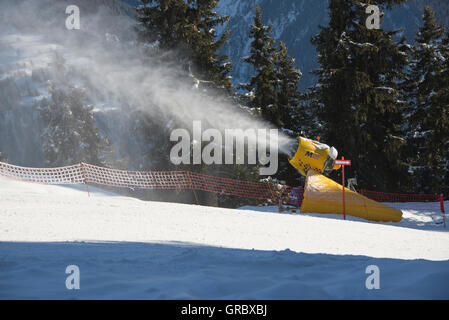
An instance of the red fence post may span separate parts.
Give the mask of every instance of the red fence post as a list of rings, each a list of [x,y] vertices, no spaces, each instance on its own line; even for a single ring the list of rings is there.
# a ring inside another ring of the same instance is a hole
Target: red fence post
[[[81,162],[80,164],[82,171],[84,182],[85,183],[88,195],[89,198],[90,196],[90,192],[89,192],[87,180],[85,170],[84,163]]]
[[[443,194],[440,194],[440,203],[441,211],[443,216],[444,228],[446,228],[446,219],[445,215],[444,202],[444,198]]]
[[[345,195],[345,172],[344,170],[346,165],[350,166],[351,164],[351,160],[345,160],[343,156],[342,155],[342,159],[340,160],[337,159],[334,164],[341,165],[342,169],[342,202],[343,210],[344,220],[346,220],[346,214]]]

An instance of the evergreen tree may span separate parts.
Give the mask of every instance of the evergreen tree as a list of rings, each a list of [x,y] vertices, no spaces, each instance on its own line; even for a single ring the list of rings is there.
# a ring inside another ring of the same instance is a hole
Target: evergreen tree
[[[218,0],[141,0],[142,5],[136,8],[138,24],[137,30],[140,41],[147,44],[156,44],[158,48],[173,53],[172,58],[186,69],[196,81],[200,81],[203,84],[212,83],[219,88],[225,88],[227,92],[232,92],[232,79],[229,74],[233,66],[227,55],[218,53],[230,36],[227,28],[218,39],[216,30],[218,26],[223,25],[229,20],[228,16],[221,16],[215,10],[218,4]]]
[[[402,39],[399,43],[393,40],[398,31],[372,30],[365,27],[366,16],[365,9],[367,4],[354,0],[331,0],[329,4],[330,14],[329,26],[320,28],[320,33],[311,40],[319,52],[319,61],[321,68],[314,73],[318,75],[318,85],[312,89],[312,103],[316,110],[323,129],[321,136],[325,136],[325,141],[339,149],[341,155],[353,160],[352,169],[357,177],[360,187],[373,189],[397,191],[407,189],[407,168],[403,160],[403,149],[405,142],[402,136],[403,114],[405,104],[401,86],[404,79],[404,71],[407,60],[407,47]],[[377,0],[379,1],[364,1],[370,4],[375,4],[383,8],[398,4],[404,1]]]
[[[429,193],[434,192],[441,192],[445,183],[445,175],[447,175],[447,153],[449,137],[449,106],[448,93],[449,83],[447,79],[447,44],[443,42],[444,28],[437,24],[434,13],[430,7],[426,7],[423,16],[423,26],[419,29],[413,51],[409,81],[407,82],[408,94],[410,105],[409,113],[410,117],[409,141],[413,168],[417,191]]]
[[[445,123],[447,125],[449,123],[449,90],[447,90],[449,87],[449,32],[446,32],[442,45],[442,54],[444,58],[444,67],[442,73],[442,88],[447,88],[442,90],[441,90],[439,94],[442,102],[445,103],[446,108],[444,108],[442,112],[440,122],[441,124]],[[441,142],[443,147],[445,151],[444,157],[446,162],[445,171],[444,189],[443,191],[446,196],[446,200],[449,193],[449,138],[448,131],[446,126],[445,135]]]
[[[289,56],[287,47],[281,40],[276,53],[276,60],[275,69],[276,75],[277,105],[283,133],[289,135],[293,138],[297,138],[302,133],[300,132],[307,127],[307,114],[305,106],[301,102],[301,95],[299,91],[299,83],[301,76],[301,72],[295,68],[295,59]],[[279,180],[284,181],[289,185],[298,185],[298,176],[296,170],[288,163],[288,156],[281,154],[279,157],[279,168],[275,178]]]
[[[85,95],[82,89],[71,87],[67,89],[63,89],[53,86],[50,88],[51,100],[48,106],[41,107],[41,115],[46,126],[45,132],[42,137],[46,166],[62,166],[75,164],[81,162],[86,162],[92,164],[101,165],[100,152],[102,140],[95,126],[92,107],[85,104]]]
[[[217,0],[197,0],[193,2],[195,10],[192,10],[192,19],[194,24],[199,30],[192,34],[192,38],[197,37],[198,39],[192,43],[193,47],[194,55],[193,65],[200,76],[204,77],[208,80],[226,89],[231,93],[233,92],[232,81],[232,77],[229,75],[232,70],[232,63],[228,55],[218,53],[228,41],[230,34],[228,27],[218,39],[216,30],[219,25],[223,26],[231,18],[228,16],[222,16],[215,11],[219,1]]]
[[[261,8],[257,5],[255,18],[250,30],[251,46],[251,55],[243,59],[244,62],[251,64],[255,71],[255,75],[251,78],[249,83],[240,85],[240,89],[248,91],[244,99],[245,103],[258,112],[259,116],[292,137],[297,137],[305,126],[307,116],[305,105],[301,104],[301,95],[298,87],[301,76],[301,72],[295,68],[295,60],[288,55],[288,50],[285,44],[281,41],[276,49],[274,40],[271,36],[272,26],[265,26],[262,22]],[[274,178],[293,185],[298,183],[295,169],[289,164],[287,156],[280,155],[279,169]]]
[[[303,111],[300,107],[300,93],[298,89],[300,79],[302,75],[300,71],[295,68],[295,59],[289,56],[288,54],[286,45],[281,40],[276,56],[276,64],[277,92],[277,103],[283,128],[284,128],[290,131],[295,135],[299,133],[302,123],[301,123],[304,118]]]
[[[262,14],[259,4],[256,8],[256,13],[253,24],[251,25],[250,36],[253,40],[251,43],[251,53],[249,57],[243,58],[243,61],[252,65],[256,73],[247,84],[242,84],[238,87],[249,92],[247,101],[249,106],[256,109],[263,118],[268,121],[279,127],[282,127],[281,117],[277,103],[277,77],[275,68],[276,58],[276,49],[274,45],[274,39],[270,36],[273,26],[265,26],[262,22]]]
[[[71,85],[64,57],[57,51],[50,65],[51,81],[49,89],[51,98],[49,102],[43,100],[39,109],[45,128],[44,134],[42,135],[43,145],[43,151],[45,158],[45,162],[47,166],[59,166],[72,165],[81,162],[99,165],[101,164],[101,151],[106,149],[106,141],[102,139],[96,127],[93,112],[93,107],[87,104],[85,91],[81,88],[77,88]]]

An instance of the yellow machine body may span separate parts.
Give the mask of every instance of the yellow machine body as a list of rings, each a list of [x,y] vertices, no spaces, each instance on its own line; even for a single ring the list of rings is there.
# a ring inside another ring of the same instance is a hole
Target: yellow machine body
[[[327,145],[314,140],[306,139],[308,138],[298,137],[298,146],[294,155],[289,161],[291,165],[297,169],[303,176],[306,176],[308,171],[313,169],[317,174],[339,169],[341,166],[335,166],[334,163],[338,155],[338,153],[335,148],[332,148]]]

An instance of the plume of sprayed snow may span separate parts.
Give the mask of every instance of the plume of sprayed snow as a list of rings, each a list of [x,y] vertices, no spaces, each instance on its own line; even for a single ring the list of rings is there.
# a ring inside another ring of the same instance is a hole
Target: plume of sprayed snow
[[[36,41],[47,44],[46,48],[57,48],[66,60],[71,81],[76,85],[86,87],[89,100],[98,110],[102,104],[112,106],[124,112],[131,110],[142,110],[156,121],[162,123],[173,121],[187,128],[191,128],[193,121],[200,121],[208,127],[217,129],[223,132],[227,129],[255,129],[270,128],[267,124],[255,118],[243,108],[222,97],[217,96],[215,92],[207,92],[195,89],[194,82],[186,81],[179,66],[162,64],[158,58],[149,58],[143,54],[143,49],[136,44],[133,28],[135,22],[129,15],[134,11],[118,1],[86,0],[55,1],[43,0],[19,0],[13,5],[8,1],[0,1],[1,26],[7,26],[2,35],[10,34],[31,37],[31,42]],[[65,8],[69,5],[78,5],[80,9],[81,30],[67,30],[65,26],[66,15]],[[286,152],[286,147],[292,140],[280,131],[277,143],[280,152]],[[52,54],[49,49],[47,53],[39,51],[40,55],[49,58]],[[21,43],[10,43],[13,47]],[[31,53],[32,60],[36,57]]]

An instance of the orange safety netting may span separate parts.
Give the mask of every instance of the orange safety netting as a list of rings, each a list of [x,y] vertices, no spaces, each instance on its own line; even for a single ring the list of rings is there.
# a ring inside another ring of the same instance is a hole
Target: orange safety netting
[[[440,195],[436,194],[411,194],[389,193],[375,191],[371,191],[362,189],[359,193],[373,200],[380,202],[389,202],[393,203],[398,202],[435,202],[439,201]]]
[[[114,187],[134,189],[186,190],[205,191],[225,195],[229,195],[252,199],[270,199],[277,201],[281,198],[288,198],[288,188],[284,188],[281,193],[271,185],[266,183],[246,181],[217,177],[189,171],[131,171],[111,169],[92,165],[84,163],[67,167],[53,168],[29,168],[16,166],[0,162],[0,175],[24,181],[51,184],[76,184],[89,183]]]
[[[70,166],[55,168],[27,168],[0,162],[0,175],[24,181],[51,184],[77,184],[84,183],[84,180],[80,164]]]
[[[297,205],[301,205],[304,189],[259,182],[245,181],[219,177],[188,171],[130,171],[105,168],[83,163],[70,166],[55,168],[32,168],[22,167],[0,162],[0,175],[24,181],[49,184],[75,184],[90,183],[114,187],[134,189],[193,190],[211,192],[218,194],[236,196],[251,199],[270,199],[277,203],[281,201]],[[439,201],[439,195],[427,194],[403,194],[389,193],[361,190],[360,193],[368,198],[381,202],[414,202]]]
[[[95,166],[83,163],[80,164],[87,183],[91,183],[108,186],[135,189],[164,189],[168,190],[181,189],[191,189],[191,185],[186,171],[129,171],[112,169]]]

